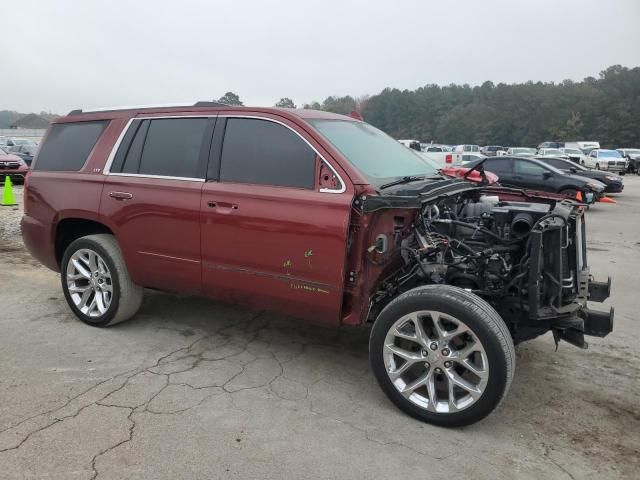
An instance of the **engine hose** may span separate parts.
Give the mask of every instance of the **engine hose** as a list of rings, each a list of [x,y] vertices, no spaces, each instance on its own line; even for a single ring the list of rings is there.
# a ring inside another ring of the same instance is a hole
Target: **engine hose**
[[[516,243],[520,241],[520,239],[514,240],[504,240],[498,235],[485,228],[474,226],[466,222],[461,221],[457,220],[433,220],[432,223],[436,223],[451,224],[460,226],[474,230],[478,231],[483,234],[492,238],[498,242],[504,244],[511,244]]]

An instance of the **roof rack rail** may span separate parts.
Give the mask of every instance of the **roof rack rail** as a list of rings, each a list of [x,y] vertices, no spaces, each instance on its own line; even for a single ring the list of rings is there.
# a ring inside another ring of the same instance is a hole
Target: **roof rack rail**
[[[213,101],[199,101],[191,105],[183,103],[159,105],[151,105],[131,106],[115,107],[97,108],[84,111],[81,109],[74,109],[68,113],[69,116],[78,115],[83,113],[100,112],[108,112],[122,110],[138,110],[171,107],[233,107],[222,103]]]
[[[199,101],[192,105],[195,107],[229,107],[230,105],[214,101]]]

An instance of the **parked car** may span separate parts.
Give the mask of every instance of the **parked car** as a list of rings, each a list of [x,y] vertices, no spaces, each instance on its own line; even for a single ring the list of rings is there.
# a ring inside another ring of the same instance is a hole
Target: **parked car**
[[[419,141],[417,140],[412,140],[402,139],[397,141],[408,148],[418,151],[421,151],[421,145]]]
[[[460,159],[463,165],[469,162],[476,161],[487,157],[484,155],[476,153],[465,153],[460,156]]]
[[[597,141],[571,141],[564,143],[564,148],[576,148],[580,150],[587,155],[591,150],[600,148],[600,143]]]
[[[537,156],[548,156],[562,158],[570,158],[562,152],[561,149],[557,148],[540,148],[542,149],[538,149]]]
[[[33,141],[33,140],[21,138],[7,137],[5,140],[5,147],[9,148],[11,147],[27,145],[33,146],[37,146],[37,142]]]
[[[19,157],[29,166],[30,166],[35,155],[37,151],[37,146],[31,145],[22,145],[9,148],[9,152]]]
[[[624,174],[627,167],[627,162],[625,158],[623,158],[621,154],[615,150],[598,149],[594,149],[584,158],[585,166],[599,170],[604,170],[617,172]]]
[[[421,150],[424,152],[450,152],[453,150],[452,146],[444,144],[421,143]]]
[[[626,159],[627,163],[627,172],[632,173],[640,174],[640,149],[630,148],[622,148],[617,150],[621,156]]]
[[[194,106],[90,112],[75,111],[52,122],[27,180],[21,229],[25,245],[44,265],[61,273],[61,288],[72,313],[91,326],[105,327],[132,317],[141,305],[144,287],[205,296],[288,314],[334,326],[372,323],[369,351],[373,371],[383,391],[403,411],[421,420],[444,426],[468,425],[488,415],[506,394],[514,374],[514,345],[552,330],[555,338],[586,348],[584,335],[606,336],[612,329],[613,313],[591,310],[586,301],[603,301],[609,294],[609,282],[594,282],[587,267],[584,206],[554,194],[488,186],[443,176],[414,152],[363,121],[323,111],[216,106],[200,102]]]
[[[566,173],[572,174],[576,174],[580,176],[597,180],[605,185],[605,192],[610,193],[619,193],[624,189],[623,178],[620,176],[612,173],[590,169],[566,159],[549,157],[535,157],[539,160]]]
[[[585,203],[593,203],[601,197],[605,189],[605,185],[598,181],[572,174],[568,174],[549,165],[537,159],[529,157],[500,157],[494,158],[490,157],[484,160],[483,168],[499,176],[500,185],[558,193],[567,197],[576,198],[579,193]],[[472,163],[465,166],[473,166]]]
[[[457,145],[451,150],[455,153],[480,153],[480,147],[477,145],[468,144],[465,144],[461,145]]]
[[[443,152],[447,151],[445,147],[433,145],[427,145],[421,149],[423,150],[421,151],[428,152]]]
[[[489,146],[485,146],[480,149],[480,153],[481,153],[486,156],[497,156],[499,152],[504,151],[507,149],[506,148],[502,146],[490,145]]]
[[[509,147],[506,151],[504,156],[532,156],[536,155],[537,151],[535,148],[521,147]]]
[[[9,176],[12,180],[23,181],[29,169],[26,163],[18,156],[7,152],[3,149],[0,148],[0,180],[4,181],[5,177]]]
[[[546,141],[548,142],[543,142],[537,146],[537,150],[551,148],[557,149],[561,148],[565,146],[564,142]]]
[[[568,147],[564,147],[559,149],[563,156],[566,157],[573,162],[580,165],[584,165],[586,156],[583,151],[577,148]]]

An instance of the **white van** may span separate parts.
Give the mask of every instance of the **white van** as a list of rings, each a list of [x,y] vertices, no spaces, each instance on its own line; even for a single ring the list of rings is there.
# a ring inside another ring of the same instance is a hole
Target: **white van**
[[[599,141],[577,141],[575,142],[564,142],[564,148],[575,148],[579,149],[587,154],[594,149],[601,149]]]
[[[464,144],[462,145],[458,145],[454,147],[453,152],[456,153],[480,153],[481,150],[479,145]]]

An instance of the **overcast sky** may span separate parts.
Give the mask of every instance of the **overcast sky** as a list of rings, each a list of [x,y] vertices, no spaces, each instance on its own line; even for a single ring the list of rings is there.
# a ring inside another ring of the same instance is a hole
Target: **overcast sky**
[[[332,95],[376,94],[386,86],[409,90],[427,84],[502,82],[581,80],[613,64],[640,66],[640,0],[394,0],[307,0],[259,1],[169,0],[103,1],[82,0],[30,1],[9,1],[2,9],[0,56],[0,110],[67,112],[73,108],[164,103],[215,99],[231,89],[248,105],[271,105],[281,97],[291,97],[298,105]]]

